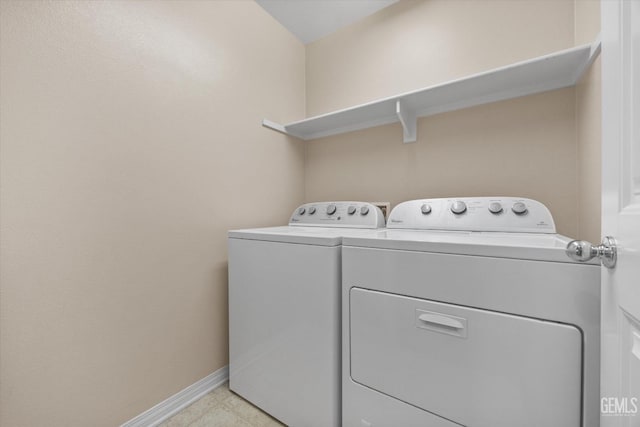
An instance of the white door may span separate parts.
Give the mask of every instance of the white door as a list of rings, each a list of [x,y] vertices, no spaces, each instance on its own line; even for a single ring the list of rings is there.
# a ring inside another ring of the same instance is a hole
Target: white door
[[[602,322],[601,427],[640,427],[640,170],[640,0],[603,0],[601,4],[602,18],[602,90],[603,160],[602,229],[604,235],[615,237],[618,247],[617,265],[612,269],[602,267]]]

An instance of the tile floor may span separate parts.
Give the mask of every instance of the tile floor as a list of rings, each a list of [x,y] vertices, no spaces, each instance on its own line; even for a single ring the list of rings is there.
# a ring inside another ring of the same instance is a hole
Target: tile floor
[[[178,413],[163,423],[158,427],[275,427],[284,425],[229,390],[228,383],[225,383]]]

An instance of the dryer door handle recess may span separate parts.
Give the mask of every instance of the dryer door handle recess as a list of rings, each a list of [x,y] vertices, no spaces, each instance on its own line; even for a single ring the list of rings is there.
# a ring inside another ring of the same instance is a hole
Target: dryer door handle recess
[[[418,319],[423,322],[434,325],[442,326],[453,329],[459,330],[465,328],[464,324],[460,321],[455,319],[448,316],[430,312],[424,312],[418,316]]]

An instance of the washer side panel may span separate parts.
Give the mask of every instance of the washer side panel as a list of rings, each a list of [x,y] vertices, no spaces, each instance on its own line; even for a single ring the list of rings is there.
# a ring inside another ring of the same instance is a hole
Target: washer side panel
[[[230,389],[237,393],[288,425],[301,425],[322,427],[338,425],[340,416],[339,359],[340,295],[339,295],[341,252],[341,246],[332,247],[247,240],[229,238],[229,319],[230,341]]]

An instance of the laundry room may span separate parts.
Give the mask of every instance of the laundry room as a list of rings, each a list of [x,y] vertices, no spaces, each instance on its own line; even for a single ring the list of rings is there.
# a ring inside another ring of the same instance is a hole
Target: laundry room
[[[634,427],[640,388],[640,292],[633,278],[640,274],[640,138],[633,111],[639,109],[640,5],[631,0],[0,0],[0,427],[151,426],[487,426]]]

